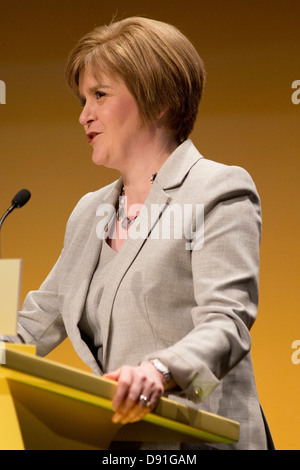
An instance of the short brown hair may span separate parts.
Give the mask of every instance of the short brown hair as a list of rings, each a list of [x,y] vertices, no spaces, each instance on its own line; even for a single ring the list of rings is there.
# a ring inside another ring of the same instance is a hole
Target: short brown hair
[[[203,62],[191,42],[175,27],[159,21],[140,17],[132,17],[97,28],[82,38],[71,53],[66,66],[66,78],[68,83],[78,96],[79,74],[85,69],[92,70],[95,76],[99,72],[116,75],[121,78],[136,101],[142,116],[147,123],[158,117],[162,111],[168,110],[170,127],[175,130],[179,142],[186,140],[191,132],[197,116],[204,83],[205,73]]]

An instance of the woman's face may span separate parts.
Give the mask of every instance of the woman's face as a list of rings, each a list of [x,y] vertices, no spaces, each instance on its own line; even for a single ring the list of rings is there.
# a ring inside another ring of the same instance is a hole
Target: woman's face
[[[95,164],[104,166],[122,171],[133,163],[133,159],[140,155],[146,138],[149,139],[149,129],[143,123],[135,100],[125,85],[121,80],[114,79],[103,74],[99,81],[91,74],[84,70],[80,75],[79,84],[79,91],[83,108],[79,120],[83,126],[89,142],[93,149],[92,159]]]

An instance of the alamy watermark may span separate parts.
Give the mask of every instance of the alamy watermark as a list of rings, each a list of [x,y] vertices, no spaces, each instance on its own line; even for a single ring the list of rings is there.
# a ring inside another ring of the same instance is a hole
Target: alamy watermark
[[[293,104],[298,105],[300,102],[300,80],[294,80],[292,83],[291,88],[296,90],[292,93],[291,97],[291,100]],[[0,79],[0,104],[6,104],[6,85],[4,81]]]
[[[0,80],[0,104],[6,104],[6,85],[4,81]]]
[[[151,204],[149,209],[145,206],[138,204],[132,205],[127,213],[128,217],[133,219],[136,214],[139,214],[130,225],[129,230],[122,230],[117,233],[114,229],[117,214],[115,206],[108,204],[101,204],[98,208],[96,214],[100,219],[97,225],[96,230],[98,238],[102,239],[108,237],[111,239],[120,238],[125,239],[129,238],[134,240],[143,239],[171,240],[178,239],[185,239],[185,248],[188,250],[198,250],[202,248],[204,244],[204,204],[183,204],[175,203],[171,205],[165,204]]]
[[[296,365],[300,364],[300,340],[294,340],[292,344],[291,348],[296,350],[292,353],[291,359],[293,364]]]
[[[296,90],[292,93],[291,99],[293,104],[298,105],[300,102],[300,80],[294,80],[292,84],[291,88]]]
[[[6,364],[6,353],[5,344],[4,342],[0,342],[0,367],[2,364]]]

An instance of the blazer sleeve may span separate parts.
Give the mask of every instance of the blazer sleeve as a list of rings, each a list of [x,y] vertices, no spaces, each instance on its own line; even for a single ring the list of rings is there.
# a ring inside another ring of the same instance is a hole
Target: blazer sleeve
[[[194,400],[203,400],[214,390],[225,375],[239,363],[250,350],[251,346],[250,329],[256,317],[258,301],[259,261],[259,248],[261,232],[261,218],[260,201],[254,183],[246,171],[237,167],[222,167],[212,179],[208,178],[204,191],[206,195],[204,225],[204,242],[202,248],[193,250],[191,254],[191,267],[193,275],[194,291],[196,305],[191,312],[194,329],[177,343],[170,347],[147,356],[144,360],[158,358],[169,368],[175,380],[186,396]]]
[[[51,271],[38,290],[30,291],[27,295],[21,309],[18,314],[18,325],[17,336],[0,336],[0,340],[8,342],[32,344],[36,345],[38,355],[45,356],[61,343],[67,336],[61,311],[59,292],[60,273],[64,264],[64,259],[66,251],[68,250],[75,230],[73,220],[76,219],[76,214],[81,211],[82,204],[88,195],[84,195],[74,209],[67,223],[64,241],[64,246],[58,259]]]
[[[8,342],[32,344],[36,345],[38,355],[45,356],[65,339],[67,335],[64,326],[63,320],[60,312],[57,287],[59,266],[62,261],[63,253],[62,253],[55,265],[46,279],[38,290],[29,292],[26,297],[21,310],[18,315],[18,323],[17,336],[5,336],[1,339]]]

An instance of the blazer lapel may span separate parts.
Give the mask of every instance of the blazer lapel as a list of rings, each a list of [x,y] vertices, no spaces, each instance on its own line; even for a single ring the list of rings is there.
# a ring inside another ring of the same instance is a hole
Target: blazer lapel
[[[157,175],[154,181],[150,192],[140,213],[138,218],[129,230],[128,237],[124,243],[120,252],[116,255],[111,264],[107,277],[106,287],[103,292],[100,305],[101,319],[101,329],[103,340],[103,363],[105,371],[106,360],[109,350],[108,345],[111,314],[115,297],[122,279],[133,262],[138,255],[151,232],[166,208],[171,202],[172,198],[168,192],[171,189],[180,186],[183,182],[188,172],[195,163],[202,157],[193,145],[190,140],[180,145],[165,163]]]
[[[65,302],[66,307],[65,316],[70,317],[71,321],[68,324],[68,334],[75,333],[82,314],[91,280],[98,263],[103,241],[103,237],[99,236],[99,231],[96,229],[100,219],[96,215],[99,209],[102,205],[98,201],[94,201],[94,209],[90,211],[92,219],[88,238],[82,246],[82,251],[80,248],[83,239],[81,232],[78,232],[78,240],[74,240],[74,244],[78,244],[78,253],[81,255],[69,261],[74,266],[68,274],[68,284],[73,287],[70,290]],[[113,188],[111,189],[103,200],[104,207],[111,207],[111,213],[107,217],[106,221],[111,217],[119,194],[119,188],[122,183],[119,179]],[[86,220],[86,227],[89,223],[89,220]],[[72,251],[70,256],[74,256]]]

